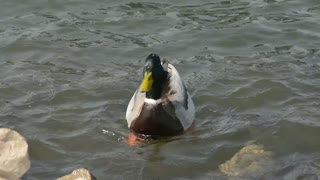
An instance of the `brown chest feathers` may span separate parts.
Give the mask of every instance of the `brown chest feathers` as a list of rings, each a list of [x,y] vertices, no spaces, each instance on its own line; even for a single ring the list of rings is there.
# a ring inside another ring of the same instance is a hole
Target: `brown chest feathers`
[[[167,108],[164,106],[172,106],[171,104],[163,105],[162,103],[156,104],[150,104],[145,102],[142,108],[140,115],[134,120],[133,121],[130,127],[131,130],[138,136],[144,138],[151,138],[153,139],[161,137],[172,136],[181,134],[183,131],[183,127],[179,120],[174,116],[170,113],[165,110]]]

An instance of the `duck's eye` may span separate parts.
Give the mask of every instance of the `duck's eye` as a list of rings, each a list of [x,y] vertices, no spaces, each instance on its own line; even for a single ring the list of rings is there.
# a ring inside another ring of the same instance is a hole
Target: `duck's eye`
[[[145,70],[148,72],[152,71],[151,70],[151,67],[150,66],[146,66]]]
[[[144,67],[143,72],[143,77],[145,73],[146,72],[151,72],[151,67],[148,65]]]

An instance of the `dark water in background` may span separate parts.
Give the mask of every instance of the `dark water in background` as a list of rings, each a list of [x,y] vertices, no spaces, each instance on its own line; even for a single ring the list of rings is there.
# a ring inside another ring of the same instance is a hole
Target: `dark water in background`
[[[75,1],[10,0],[1,2],[0,13],[0,126],[14,128],[23,134],[29,142],[32,167],[24,179],[54,179],[81,167],[88,167],[98,179],[148,179],[155,178],[166,179],[170,177],[174,179],[224,179],[228,177],[218,172],[218,166],[227,160],[242,147],[249,143],[261,144],[267,149],[274,152],[274,166],[266,168],[264,174],[257,178],[274,179],[320,179],[320,173],[320,60],[320,0],[266,0],[192,1],[179,0],[171,1],[145,1],[141,2],[119,1]],[[125,117],[126,106],[141,78],[141,66],[144,59],[150,52],[157,52],[161,57],[170,59],[180,72],[194,100],[197,112],[194,132],[163,142],[158,142],[132,147],[122,143],[128,133]]]

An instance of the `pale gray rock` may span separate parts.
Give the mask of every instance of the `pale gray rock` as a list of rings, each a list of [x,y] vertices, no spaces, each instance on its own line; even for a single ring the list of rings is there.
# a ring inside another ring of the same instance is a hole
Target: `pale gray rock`
[[[72,173],[59,178],[56,180],[96,180],[96,178],[91,174],[89,170],[82,168],[78,169],[77,169],[72,172]]]
[[[28,145],[24,137],[22,136],[17,132],[13,130],[5,128],[0,128],[0,179],[6,179],[13,180],[18,179],[30,169],[31,163],[29,159],[28,150]]]
[[[263,146],[253,144],[244,147],[238,152],[229,160],[219,166],[220,171],[225,174],[231,176],[243,176],[253,174],[258,175],[260,171],[261,173],[269,164],[271,166],[273,153],[269,151],[265,150]]]

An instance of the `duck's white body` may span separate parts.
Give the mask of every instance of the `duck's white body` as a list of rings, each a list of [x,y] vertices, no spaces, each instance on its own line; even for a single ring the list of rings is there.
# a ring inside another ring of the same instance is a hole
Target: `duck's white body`
[[[126,119],[128,123],[128,127],[136,134],[144,136],[149,136],[153,137],[177,135],[188,129],[192,124],[195,117],[195,107],[190,95],[181,79],[181,78],[175,67],[166,60],[164,60],[162,64],[163,69],[168,72],[167,80],[162,87],[161,98],[155,99],[146,98],[146,92],[142,92],[138,89],[134,94],[129,103],[126,113]]]

